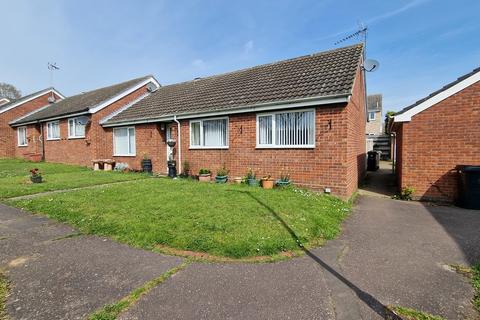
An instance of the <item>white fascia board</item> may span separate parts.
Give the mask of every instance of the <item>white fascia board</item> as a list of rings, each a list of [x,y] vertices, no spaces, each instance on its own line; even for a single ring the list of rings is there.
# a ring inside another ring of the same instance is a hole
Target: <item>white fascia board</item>
[[[276,110],[290,109],[309,106],[333,104],[338,103],[348,103],[351,95],[350,93],[348,94],[330,96],[299,99],[290,101],[291,102],[286,101],[270,103],[266,103],[248,106],[227,110],[208,112],[202,112],[186,114],[180,114],[176,115],[177,120],[186,119],[203,118],[235,114]],[[174,115],[169,115],[169,116],[147,119],[134,120],[109,124],[103,124],[104,127],[113,127],[146,123],[167,121],[171,121],[174,119]]]
[[[150,77],[145,80],[115,96],[103,102],[92,108],[90,108],[89,113],[93,114],[103,109],[108,106],[140,88],[151,82],[152,83],[157,87],[157,90],[160,86],[160,85],[157,80],[153,77]]]
[[[411,121],[412,117],[421,112],[442,101],[457,93],[479,81],[480,81],[480,70],[478,72],[463,80],[451,87],[445,90],[430,98],[409,110],[397,116],[394,116],[394,122],[407,122]]]
[[[63,115],[60,116],[43,119],[31,121],[30,122],[14,124],[10,123],[10,124],[12,127],[28,125],[29,124],[43,123],[52,121],[57,120],[69,118],[83,115],[87,115],[91,114],[87,111],[83,111],[85,112],[81,112]]]
[[[65,99],[65,97],[56,90],[51,88],[41,91],[37,94],[25,100],[14,103],[10,106],[7,108],[0,110],[0,114],[10,110],[16,107],[26,103],[39,97],[48,93],[50,93],[52,92],[58,95],[61,99]]]

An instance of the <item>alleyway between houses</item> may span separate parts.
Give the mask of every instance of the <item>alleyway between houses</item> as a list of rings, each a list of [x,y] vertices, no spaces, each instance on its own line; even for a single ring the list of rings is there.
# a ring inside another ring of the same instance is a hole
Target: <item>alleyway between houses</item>
[[[448,319],[463,319],[476,316],[470,302],[474,293],[467,279],[450,270],[448,264],[471,264],[480,260],[480,216],[478,212],[449,207],[426,206],[419,203],[409,203],[371,196],[360,196],[354,211],[344,224],[342,236],[322,247],[306,252],[305,256],[282,262],[262,264],[226,263],[192,263],[156,287],[120,316],[121,319],[383,319],[385,305],[402,305],[442,316]],[[0,268],[4,270],[10,284],[10,294],[7,300],[7,310],[12,319],[83,319],[106,304],[115,302],[146,282],[181,264],[184,259],[133,248],[96,236],[78,235],[74,229],[37,215],[33,215],[2,205],[0,209]]]

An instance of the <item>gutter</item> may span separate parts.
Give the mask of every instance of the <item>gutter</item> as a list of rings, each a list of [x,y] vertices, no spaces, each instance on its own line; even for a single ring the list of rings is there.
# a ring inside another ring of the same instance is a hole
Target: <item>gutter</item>
[[[306,98],[287,101],[271,102],[247,106],[242,106],[234,109],[214,111],[185,113],[178,115],[170,115],[148,119],[128,120],[119,122],[107,123],[102,124],[103,127],[113,127],[126,125],[130,125],[159,122],[170,121],[177,119],[188,119],[204,117],[226,115],[244,113],[257,112],[304,107],[308,106],[323,105],[339,103],[348,103],[351,96],[351,92],[346,94],[343,94],[320,97]]]
[[[83,112],[75,113],[49,118],[36,120],[28,122],[10,123],[9,124],[13,127],[22,126],[31,124],[35,124],[45,122],[62,119],[74,117],[82,115],[89,115],[90,113],[89,111],[85,111]]]
[[[178,169],[178,173],[180,174],[182,173],[181,150],[181,127],[180,123],[177,119],[176,115],[174,115],[174,119],[173,119],[177,124],[177,131],[178,149],[178,160],[179,164]]]

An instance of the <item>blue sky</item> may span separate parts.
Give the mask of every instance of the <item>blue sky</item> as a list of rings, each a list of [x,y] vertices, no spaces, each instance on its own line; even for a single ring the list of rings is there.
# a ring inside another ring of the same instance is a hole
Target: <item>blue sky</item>
[[[480,25],[478,16],[480,0],[442,1],[438,0],[354,1],[330,0],[304,1],[300,0],[252,1],[90,1],[0,1],[0,27],[4,33],[0,54],[0,82],[12,83],[25,94],[50,86],[47,62],[56,62],[62,69],[55,74],[54,84],[63,94],[70,95],[152,73],[163,85],[321,51],[336,47],[335,42],[356,29],[360,20],[368,26],[368,57],[380,60],[381,66],[378,71],[368,75],[368,92],[384,94],[384,109],[398,110],[473,69],[480,66]]]

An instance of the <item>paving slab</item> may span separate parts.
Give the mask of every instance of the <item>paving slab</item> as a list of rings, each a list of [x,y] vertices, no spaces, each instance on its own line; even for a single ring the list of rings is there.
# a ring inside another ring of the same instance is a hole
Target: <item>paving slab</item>
[[[111,240],[94,236],[82,236],[64,237],[76,233],[74,229],[51,221],[43,217],[29,214],[0,204],[0,243],[0,267],[7,269],[7,277],[10,282],[10,294],[7,301],[7,311],[12,319],[83,319],[97,309],[109,303],[115,302],[143,284],[182,262],[182,258],[166,256],[120,244]]]

